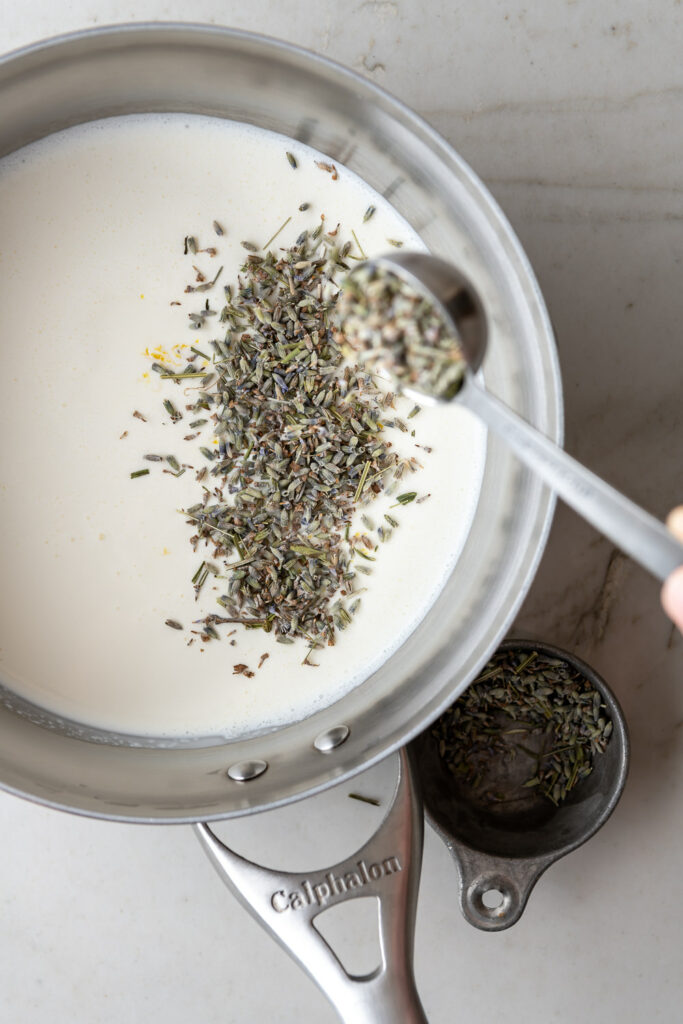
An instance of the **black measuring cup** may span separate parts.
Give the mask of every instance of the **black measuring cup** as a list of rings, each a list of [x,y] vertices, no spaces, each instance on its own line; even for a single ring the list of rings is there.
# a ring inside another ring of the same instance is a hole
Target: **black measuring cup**
[[[629,739],[622,710],[606,683],[592,668],[572,654],[548,644],[510,638],[498,650],[538,651],[541,655],[565,661],[583,675],[601,695],[614,728],[605,752],[594,759],[592,774],[580,781],[557,808],[534,789],[520,790],[520,798],[497,808],[478,801],[458,786],[439,753],[438,742],[430,728],[410,745],[420,779],[427,821],[444,842],[458,868],[460,883],[460,905],[467,922],[489,932],[508,928],[519,920],[535,883],[549,866],[584,843],[602,827],[618,803],[627,778],[629,759]],[[506,786],[524,779],[511,777],[520,768],[501,762],[493,765],[491,782],[498,780]]]

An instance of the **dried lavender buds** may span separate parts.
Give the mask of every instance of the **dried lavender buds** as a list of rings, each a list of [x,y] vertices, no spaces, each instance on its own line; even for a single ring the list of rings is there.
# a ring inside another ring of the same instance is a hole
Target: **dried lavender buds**
[[[202,618],[202,641],[213,636],[217,624],[228,622],[273,632],[282,643],[305,637],[310,648],[303,663],[315,667],[312,650],[335,642],[336,630],[346,629],[360,605],[358,579],[371,574],[379,539],[349,534],[353,513],[418,465],[415,459],[403,459],[393,451],[384,429],[392,425],[393,396],[379,389],[368,372],[345,363],[339,333],[331,322],[352,242],[340,244],[337,228],[326,233],[323,219],[314,232],[302,231],[294,246],[276,253],[242,241],[248,253],[235,286],[223,287],[224,303],[215,310],[210,301],[189,319],[198,330],[209,322],[223,325],[225,336],[201,347],[212,350],[211,365],[200,368],[189,363],[184,372],[162,374],[174,386],[183,385],[185,376],[199,377],[201,382],[184,411],[191,427],[206,424],[215,440],[198,446],[205,465],[196,473],[200,501],[181,511],[192,528],[192,546],[213,562],[221,613]],[[193,582],[197,596],[207,576],[205,562]],[[167,398],[163,405],[174,423],[182,414]]]
[[[447,328],[441,315],[430,300],[397,275],[384,268],[370,264],[358,266],[344,281],[337,312],[340,340],[347,340],[360,363],[372,370],[384,369],[401,387],[409,387],[427,394],[446,399],[453,397],[460,388],[466,365],[458,339]]]
[[[569,663],[531,650],[500,650],[461,697],[433,726],[432,735],[438,743],[439,754],[450,772],[480,800],[491,806],[513,799],[518,793],[501,793],[490,787],[491,767],[495,762],[504,763],[519,759],[524,763],[522,790],[534,788],[555,805],[559,805],[579,782],[592,772],[594,756],[604,753],[613,728],[600,692]]]

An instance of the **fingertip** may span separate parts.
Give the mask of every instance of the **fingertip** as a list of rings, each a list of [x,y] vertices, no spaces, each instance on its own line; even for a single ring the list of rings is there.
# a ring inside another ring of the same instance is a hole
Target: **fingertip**
[[[683,505],[680,505],[672,510],[667,517],[666,524],[669,530],[677,537],[683,540]]]
[[[662,587],[661,596],[662,605],[666,613],[676,624],[683,632],[683,565],[669,576]]]

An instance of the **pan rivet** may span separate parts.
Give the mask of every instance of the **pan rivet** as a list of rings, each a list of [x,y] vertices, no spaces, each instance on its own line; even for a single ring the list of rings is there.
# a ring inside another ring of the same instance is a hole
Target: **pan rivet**
[[[233,781],[244,782],[249,781],[263,774],[268,769],[268,763],[262,760],[249,760],[236,763],[228,768],[227,774]]]
[[[346,741],[350,734],[350,730],[345,724],[320,733],[314,742],[314,746],[319,752],[328,753],[340,746]]]

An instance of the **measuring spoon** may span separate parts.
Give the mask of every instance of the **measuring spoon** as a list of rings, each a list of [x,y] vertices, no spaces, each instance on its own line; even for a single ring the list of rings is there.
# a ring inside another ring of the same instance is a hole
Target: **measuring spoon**
[[[406,252],[369,261],[372,266],[398,276],[414,290],[428,298],[442,318],[446,328],[459,339],[467,365],[462,384],[452,400],[456,400],[476,415],[510,447],[514,453],[568,504],[623,551],[662,581],[683,562],[683,545],[670,534],[665,525],[574,459],[491,394],[474,377],[482,363],[487,345],[487,317],[475,287],[454,266],[430,254]],[[444,400],[405,386],[404,393],[424,404],[434,405]]]

